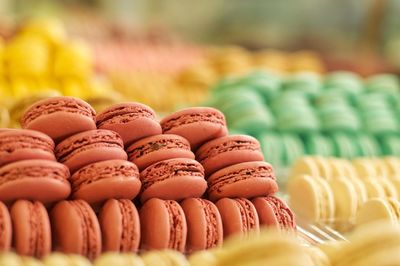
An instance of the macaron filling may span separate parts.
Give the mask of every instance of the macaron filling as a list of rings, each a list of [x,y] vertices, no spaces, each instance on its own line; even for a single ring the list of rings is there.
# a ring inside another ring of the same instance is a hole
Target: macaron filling
[[[222,126],[225,126],[225,119],[223,115],[217,112],[214,112],[210,111],[207,113],[197,113],[183,114],[175,118],[171,118],[161,122],[161,127],[162,125],[163,132],[167,132],[173,128],[176,127],[193,123],[200,122],[205,122],[216,123]]]
[[[168,201],[164,201],[165,207],[167,208],[169,216],[170,230],[170,236],[168,246],[169,249],[180,250],[182,239],[184,239],[183,232],[183,224],[182,215],[179,211],[179,207],[180,207],[177,202],[170,200],[166,200]]]
[[[97,126],[100,127],[106,124],[111,124],[128,123],[135,119],[142,117],[150,118],[155,120],[155,113],[149,109],[138,105],[125,105],[118,108],[114,108],[101,114],[97,118]]]
[[[216,191],[221,192],[221,188],[228,184],[231,184],[245,179],[258,178],[266,178],[276,180],[272,167],[262,166],[251,168],[246,168],[231,172],[216,178],[210,182],[209,193]]]
[[[65,112],[83,115],[89,117],[91,117],[94,121],[96,115],[94,109],[89,105],[77,100],[71,100],[71,97],[66,100],[58,97],[51,101],[47,101],[46,104],[42,103],[39,103],[35,105],[28,110],[27,111],[22,119],[22,123],[23,127],[24,127],[42,115],[46,115],[58,112]]]
[[[153,152],[157,151],[161,149],[169,150],[170,149],[181,149],[190,150],[190,146],[189,143],[184,142],[179,140],[180,139],[168,138],[169,139],[165,138],[166,139],[161,139],[149,142],[143,145],[136,147],[133,149],[127,149],[128,157],[129,155],[129,160],[134,160],[141,157],[149,154]]]

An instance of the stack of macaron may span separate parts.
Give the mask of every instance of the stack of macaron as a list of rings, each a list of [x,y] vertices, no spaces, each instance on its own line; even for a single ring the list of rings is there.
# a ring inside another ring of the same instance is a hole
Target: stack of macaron
[[[170,249],[188,253],[221,246],[224,238],[233,234],[238,234],[244,237],[251,232],[259,232],[261,225],[287,230],[295,229],[295,220],[293,214],[284,201],[273,195],[279,190],[272,166],[264,161],[259,142],[252,137],[245,135],[228,135],[224,114],[216,109],[207,107],[197,107],[180,110],[166,117],[159,122],[154,111],[149,107],[140,103],[130,102],[112,105],[99,114],[85,101],[71,97],[54,97],[39,101],[28,108],[21,119],[22,129],[0,129],[0,193],[2,225],[5,235],[2,250],[7,251],[12,245],[18,254],[43,257],[52,250],[83,255],[92,260],[99,256],[101,252],[135,252],[139,250]]]
[[[364,79],[351,72],[335,72],[329,73],[324,76],[309,72],[301,72],[288,75],[257,71],[242,77],[229,77],[216,84],[206,105],[217,107],[225,114],[230,131],[251,135],[260,140],[266,160],[271,162],[279,168],[291,165],[299,156],[306,155],[334,156],[350,159],[363,156],[400,155],[399,113],[396,101],[400,96],[400,86],[396,75],[384,74],[377,75]],[[266,141],[264,146],[264,140],[272,138],[276,141]]]
[[[303,157],[296,161],[291,170],[287,188],[290,205],[298,217],[314,223],[334,224],[338,229],[347,230],[351,225],[365,223],[379,218],[392,217],[397,221],[397,215],[392,215],[392,208],[387,208],[386,217],[383,211],[377,211],[380,206],[382,210],[391,205],[397,210],[400,197],[399,177],[398,172],[400,162],[398,158],[390,157],[379,159],[369,158],[371,159],[362,158],[351,161],[338,158],[326,158],[316,156],[312,157]]]

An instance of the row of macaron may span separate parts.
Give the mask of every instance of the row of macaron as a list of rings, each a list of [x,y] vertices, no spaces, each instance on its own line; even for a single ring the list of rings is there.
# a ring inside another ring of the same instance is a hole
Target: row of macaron
[[[347,161],[342,159],[315,157],[303,157],[296,162],[291,171],[287,187],[290,205],[298,216],[310,222],[332,225],[337,229],[343,231],[349,230],[352,226],[383,218],[393,217],[394,220],[398,220],[399,206],[400,181],[398,173],[400,162],[398,158],[373,159],[357,159],[353,161]],[[393,206],[386,212],[394,215],[386,215],[379,211],[370,212],[372,204],[376,211],[377,206]]]
[[[398,115],[399,111],[395,101],[400,97],[397,77],[384,75],[371,78],[372,89],[364,93],[358,88],[352,98],[347,97],[346,90],[352,90],[352,86],[358,87],[362,85],[348,85],[353,83],[359,84],[355,81],[340,81],[341,77],[348,79],[347,74],[340,73],[326,78],[337,80],[325,90],[322,90],[310,98],[307,93],[301,90],[312,90],[314,86],[309,77],[320,78],[311,73],[300,73],[293,77],[299,85],[284,85],[273,75],[269,73],[257,72],[244,77],[228,79],[215,86],[207,105],[219,107],[225,114],[230,128],[240,130],[244,129],[249,133],[254,134],[273,129],[289,132],[296,132],[300,133],[321,131],[328,132],[337,131],[356,132],[365,131],[378,135],[398,132],[399,126]],[[273,90],[273,96],[268,94]]]
[[[76,254],[84,256],[91,260],[96,258],[103,252],[134,252],[152,250],[172,249],[190,254],[196,251],[220,247],[226,237],[233,235],[244,237],[251,233],[257,233],[262,226],[283,230],[293,231],[296,225],[294,215],[288,207],[285,202],[274,196],[253,198],[251,201],[243,198],[224,198],[214,203],[205,199],[197,198],[189,198],[179,202],[171,200],[163,200],[155,198],[149,200],[138,210],[132,201],[125,199],[110,199],[102,205],[97,215],[93,208],[86,202],[82,200],[61,201],[47,209],[40,201],[17,200],[8,210],[5,204],[0,203],[1,242],[1,251],[9,251],[12,247],[19,255],[36,257],[40,258],[49,254],[52,250],[70,254]]]

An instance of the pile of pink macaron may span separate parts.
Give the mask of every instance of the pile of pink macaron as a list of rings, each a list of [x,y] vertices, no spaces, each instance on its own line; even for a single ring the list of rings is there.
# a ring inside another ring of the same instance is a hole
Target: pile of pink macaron
[[[293,214],[284,202],[274,195],[279,190],[272,166],[264,160],[258,141],[250,136],[240,135],[228,135],[224,115],[216,109],[201,107],[189,108],[173,113],[159,122],[154,111],[148,106],[138,103],[122,103],[111,106],[98,115],[89,104],[79,99],[70,97],[58,97],[41,100],[27,109],[21,121],[22,129],[0,129],[0,202],[0,250],[6,251],[13,247],[18,254],[41,257],[52,251],[81,254],[91,259],[106,251],[127,252],[168,248],[189,253],[199,250],[220,246],[226,236],[260,230],[261,225],[291,230],[296,227]]]

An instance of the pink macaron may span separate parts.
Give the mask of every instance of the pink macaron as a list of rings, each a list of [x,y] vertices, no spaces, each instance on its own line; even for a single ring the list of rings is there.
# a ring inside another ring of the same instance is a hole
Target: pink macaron
[[[194,159],[195,156],[191,150],[189,142],[184,138],[180,136],[171,134],[161,134],[142,139],[134,143],[130,146],[126,150],[128,154],[129,161],[133,162],[138,166],[140,170],[144,170],[147,167],[159,161],[176,158],[183,158]]]
[[[28,108],[23,115],[21,122],[23,128],[40,131],[51,137],[56,143],[70,136],[83,131],[91,130],[96,128],[96,114],[94,109],[89,104],[82,100],[77,98],[64,96],[66,97],[54,97],[45,99],[37,102]]]
[[[161,127],[156,118],[156,114],[150,107],[140,103],[132,102],[127,103],[121,103],[110,106],[97,116],[97,127],[100,129],[106,129],[115,131],[123,138],[124,145],[128,145],[140,139],[150,136],[160,134],[162,133]]]
[[[264,157],[259,144],[258,140],[250,136],[244,135],[231,135],[212,140],[201,146],[196,152],[196,158],[204,167],[206,176],[207,176],[225,167],[239,163],[253,161],[263,161]]]
[[[132,199],[138,195],[141,187],[141,183],[139,179],[139,172],[137,166],[130,162],[123,160],[108,160],[90,164],[80,169],[73,174],[70,179],[72,190],[72,198],[77,199],[83,199],[93,206],[100,204],[110,198],[121,199]]]
[[[58,161],[66,165],[70,170],[72,174],[79,169],[89,164],[101,161],[116,159],[127,160],[127,155],[123,148],[123,142],[118,133],[108,130],[92,130],[84,132],[72,136],[59,143],[54,150]]]
[[[246,162],[227,167],[220,170],[211,175],[208,179],[209,188],[208,189],[208,195],[210,200],[214,201],[226,197],[233,198],[237,197],[250,198],[261,196],[267,196],[275,193],[278,191],[278,187],[272,166],[266,162]]]
[[[24,160],[8,164],[0,168],[0,200],[9,203],[19,199],[24,199],[29,200],[40,201],[44,203],[49,203],[65,199],[70,195],[71,189],[70,184],[67,179],[70,177],[68,168],[64,165],[57,162],[46,160]]]
[[[191,197],[201,197],[207,189],[207,183],[204,178],[204,170],[201,164],[194,160],[183,158],[177,158],[175,159],[171,159],[158,162],[148,167],[139,175],[142,182],[142,190],[140,198],[142,203],[151,198],[158,198],[168,200],[180,200]]]
[[[244,237],[251,232],[258,233],[260,229],[259,222],[259,218],[255,207],[252,202],[247,199],[243,198],[238,198],[232,199],[228,198],[224,198],[215,203],[217,207],[221,216],[223,226],[224,238],[228,237],[231,235],[236,234],[242,237]]]
[[[180,135],[188,140],[192,149],[195,150],[204,143],[213,139],[227,135],[228,132],[224,115],[219,110],[209,107],[193,107],[178,111],[162,119],[161,124],[163,133],[174,134]]]
[[[13,162],[24,160],[33,159],[41,159],[55,161],[56,159],[54,155],[54,143],[52,139],[48,136],[40,132],[32,130],[17,129],[13,130],[0,132],[0,166]]]

